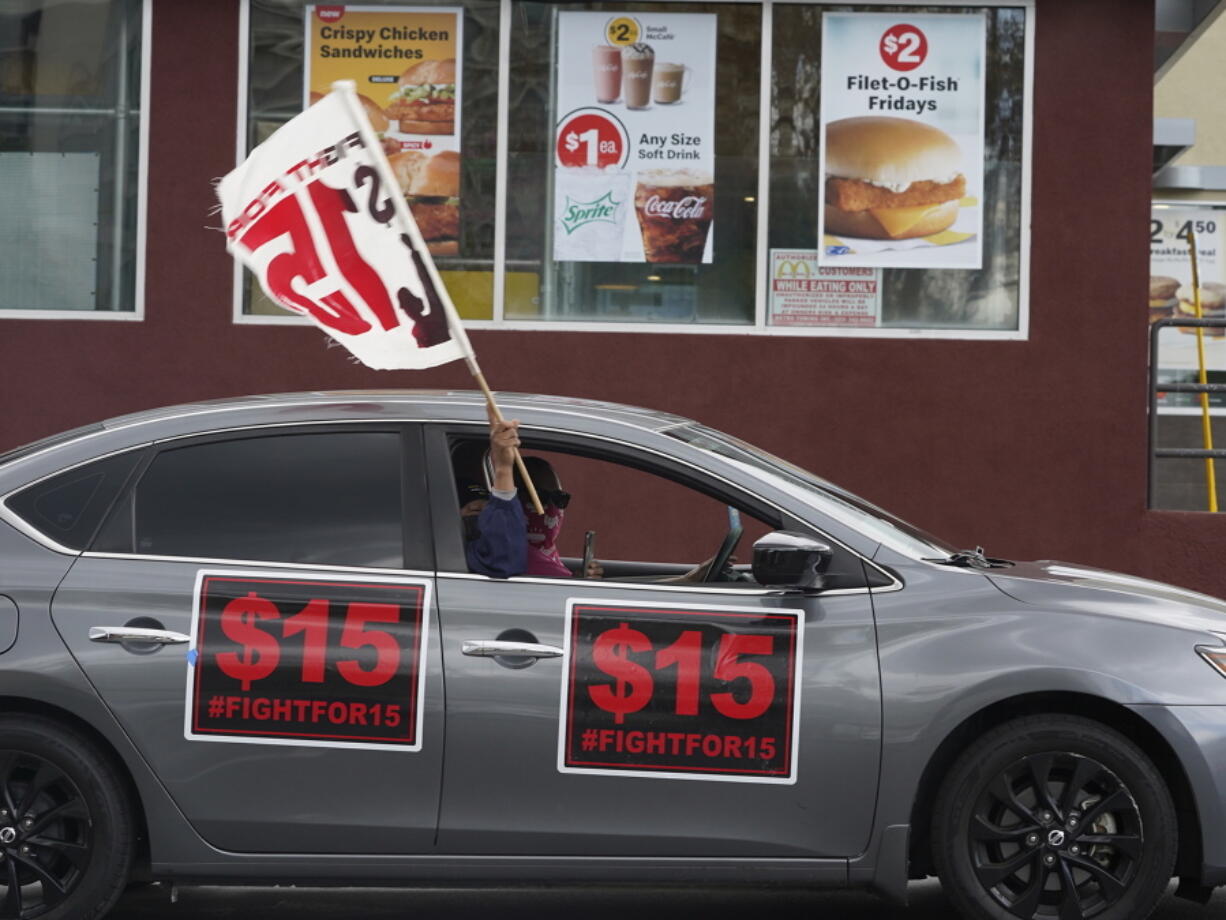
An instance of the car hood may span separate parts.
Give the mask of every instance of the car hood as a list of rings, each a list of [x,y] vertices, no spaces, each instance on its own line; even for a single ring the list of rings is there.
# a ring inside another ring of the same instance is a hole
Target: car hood
[[[1035,562],[1018,563],[1008,569],[991,571],[987,576],[1004,593],[1026,604],[1108,612],[1112,615],[1190,629],[1226,633],[1226,602],[1214,597],[1143,578],[1056,561],[1043,560]]]

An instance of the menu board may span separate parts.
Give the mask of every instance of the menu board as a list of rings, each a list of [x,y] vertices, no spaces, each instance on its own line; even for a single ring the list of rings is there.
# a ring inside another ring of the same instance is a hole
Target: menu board
[[[715,213],[714,139],[717,15],[711,14],[559,11],[557,15],[556,125],[552,225],[554,261],[680,263],[710,263]]]
[[[462,84],[462,7],[427,7],[308,5],[305,9],[305,63],[304,108],[328,93],[335,80],[354,80],[363,105],[432,255],[443,256],[459,254]]]
[[[819,207],[821,242],[818,259],[823,266],[980,269],[982,262],[982,203],[984,163],[985,13],[960,14],[878,13],[823,13],[821,80],[821,168],[824,179]]]

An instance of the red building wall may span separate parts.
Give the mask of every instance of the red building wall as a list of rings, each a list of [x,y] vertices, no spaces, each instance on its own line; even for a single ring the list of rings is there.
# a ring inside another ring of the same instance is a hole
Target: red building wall
[[[1152,130],[1153,5],[1122,0],[1039,0],[1037,7],[1029,342],[926,341],[611,333],[484,331],[471,335],[487,376],[497,388],[608,399],[675,411],[736,434],[816,471],[959,545],[983,544],[994,556],[1062,559],[1129,571],[1225,596],[1226,517],[1146,510],[1146,319],[1138,304],[1146,291]],[[154,7],[146,314],[144,323],[0,319],[0,449],[102,417],[164,404],[256,392],[382,386],[468,388],[462,364],[425,372],[379,373],[356,366],[312,329],[234,325],[231,320],[231,263],[209,212],[214,202],[211,183],[234,163],[236,43],[217,39],[238,32],[236,0],[159,0]]]

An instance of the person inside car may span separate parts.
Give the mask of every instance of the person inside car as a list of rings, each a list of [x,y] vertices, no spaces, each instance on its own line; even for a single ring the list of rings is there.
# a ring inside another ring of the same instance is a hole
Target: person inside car
[[[544,513],[539,515],[532,507],[514,464],[515,452],[520,444],[517,420],[496,420],[491,413],[489,450],[486,454],[485,473],[488,489],[470,473],[459,478],[461,513],[464,528],[466,561],[471,572],[504,578],[520,575],[551,577],[572,577],[572,573],[562,561],[557,543],[570,495],[562,489],[559,477],[549,462],[539,457],[525,457],[524,462],[541,499]],[[584,576],[599,579],[604,571],[594,559]]]

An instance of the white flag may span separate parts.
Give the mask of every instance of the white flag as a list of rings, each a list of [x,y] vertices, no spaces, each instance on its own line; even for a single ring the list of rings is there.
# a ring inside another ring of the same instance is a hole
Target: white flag
[[[222,180],[219,187],[228,251],[252,270],[268,296],[291,311],[307,316],[374,370],[427,368],[472,355],[471,347],[351,84],[337,84],[329,95],[287,123]]]

